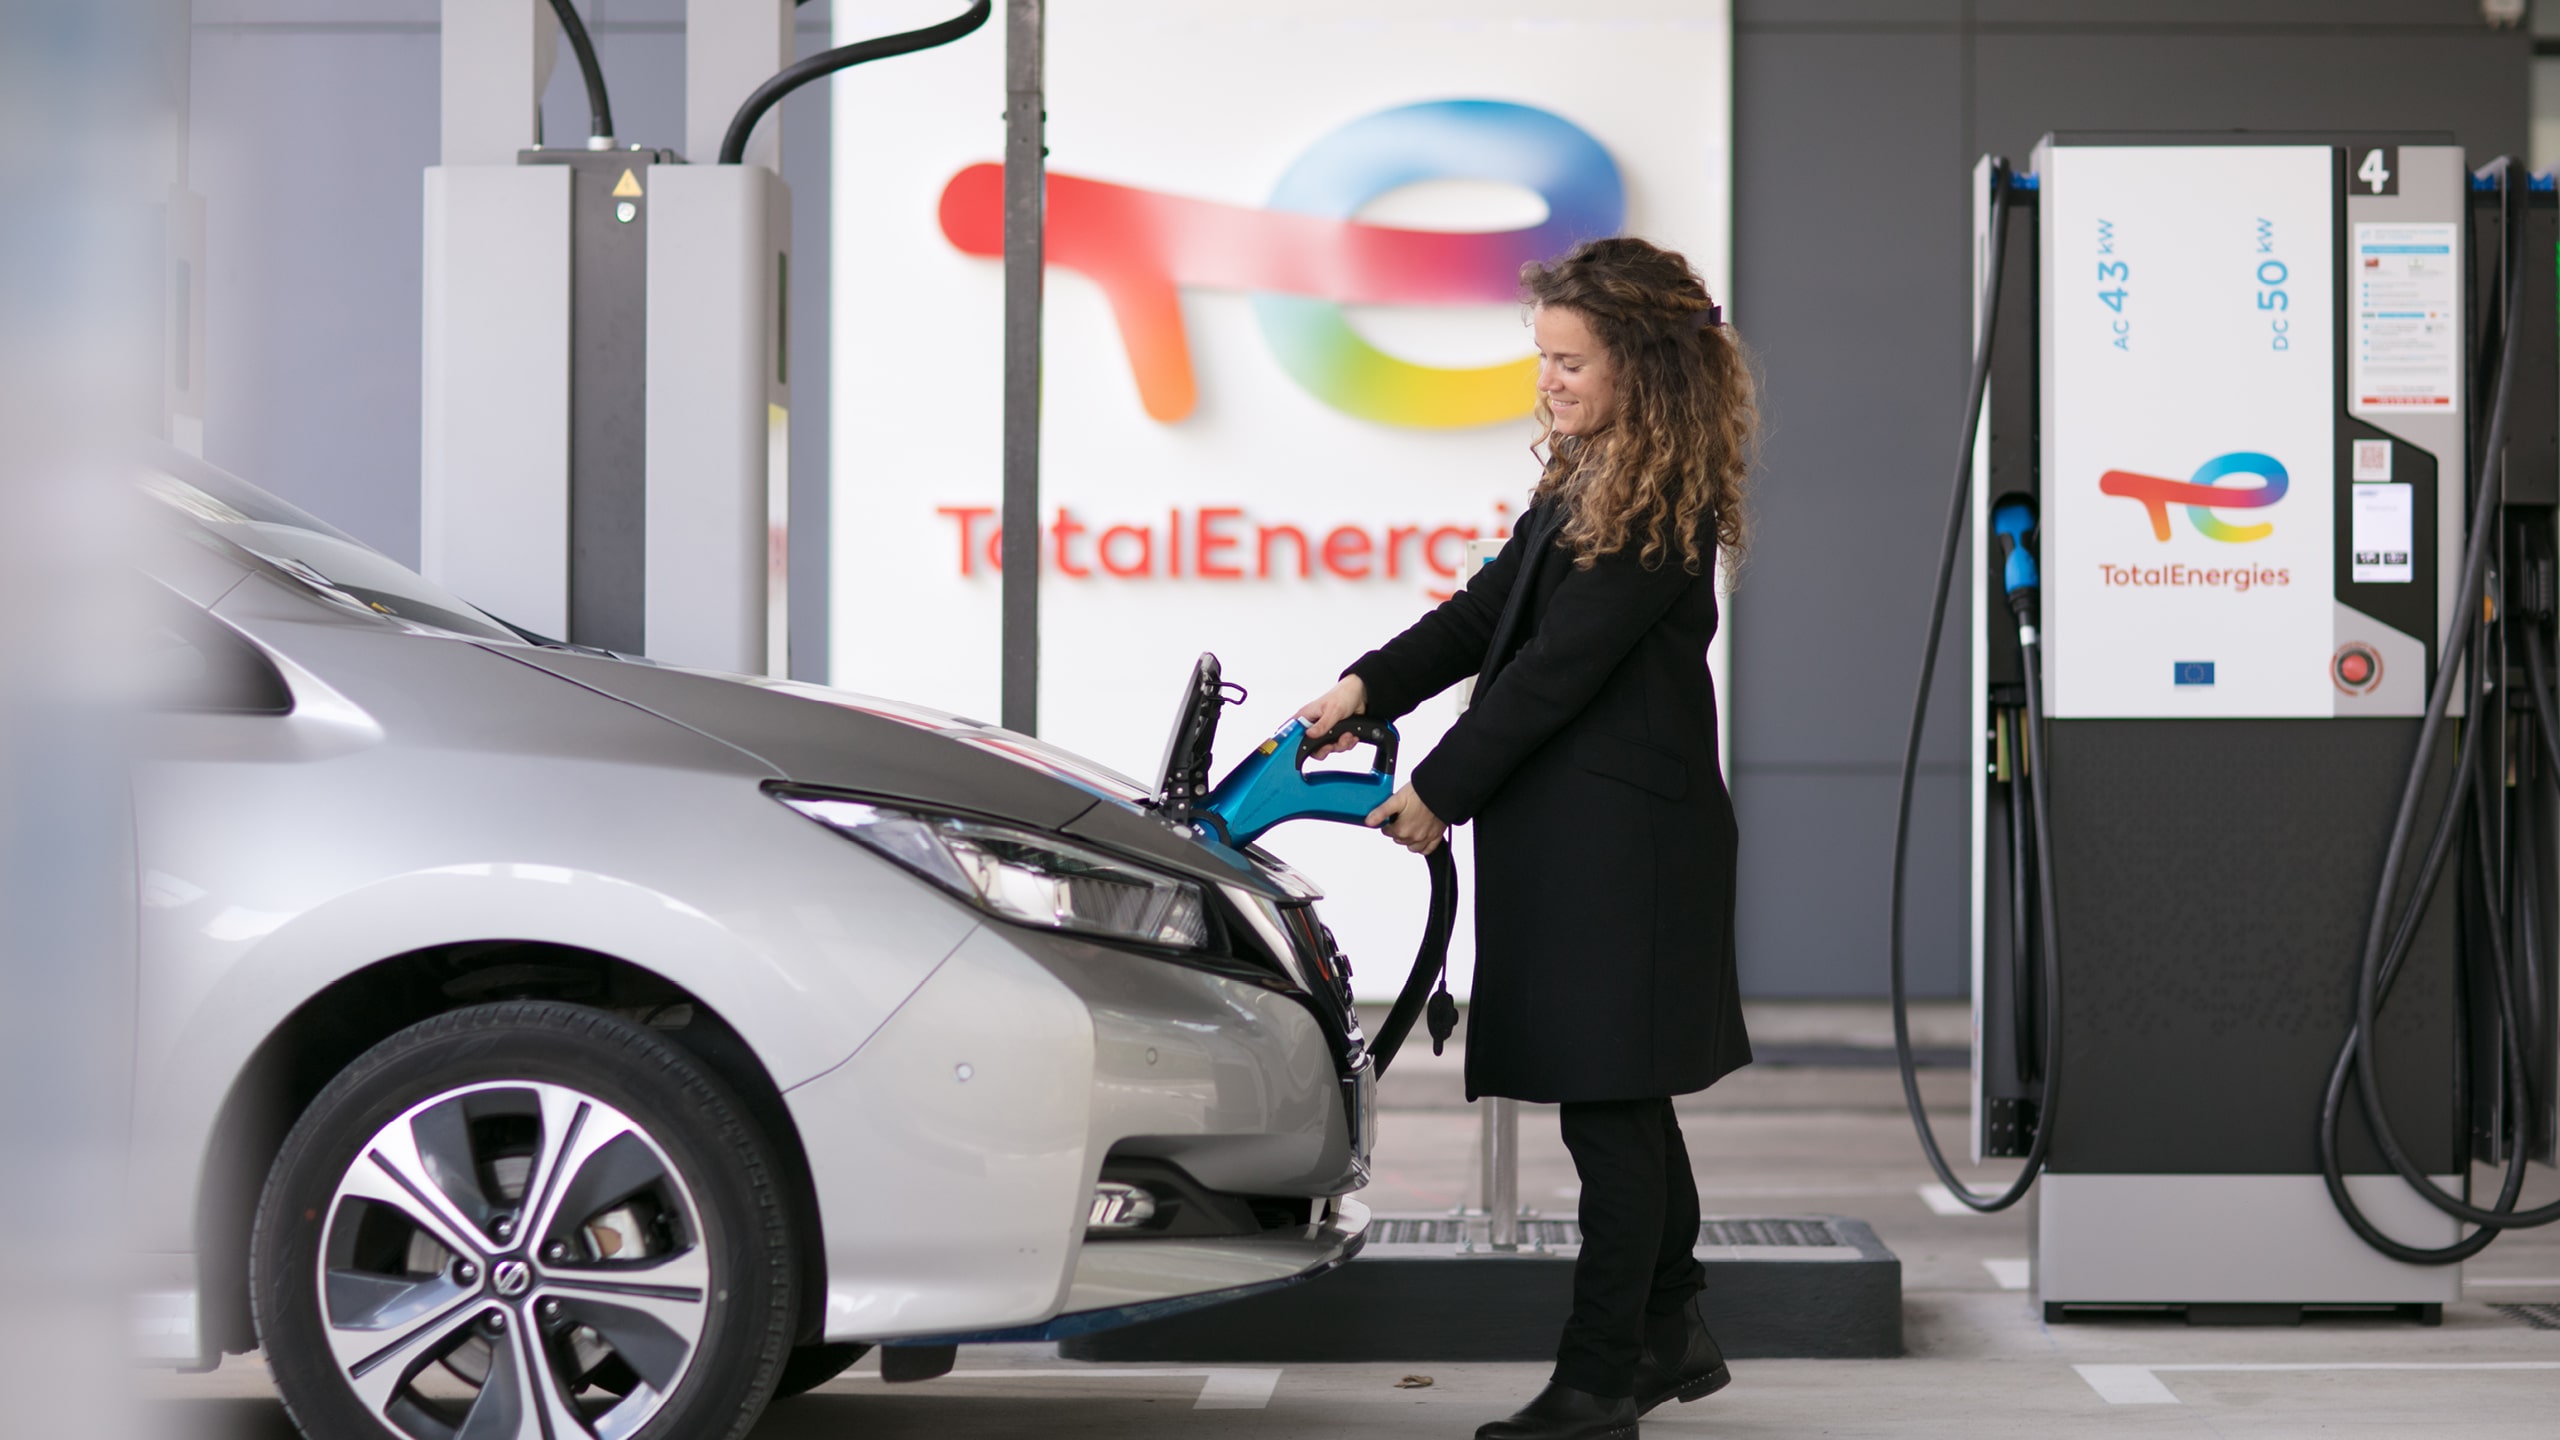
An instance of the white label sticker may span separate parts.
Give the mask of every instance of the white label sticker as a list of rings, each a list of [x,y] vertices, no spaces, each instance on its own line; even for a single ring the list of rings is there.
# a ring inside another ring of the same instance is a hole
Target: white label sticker
[[[2352,442],[2351,480],[2355,482],[2384,482],[2392,479],[2392,442],[2388,440],[2370,440],[2360,439]]]
[[[2354,328],[2350,377],[2351,411],[2358,413],[2452,412],[2458,392],[2461,332],[2459,226],[2444,224],[2361,224],[2354,226],[2350,296]]]
[[[2414,578],[2413,486],[2403,483],[2357,485],[2352,491],[2351,550],[2351,580],[2356,583],[2410,583]]]

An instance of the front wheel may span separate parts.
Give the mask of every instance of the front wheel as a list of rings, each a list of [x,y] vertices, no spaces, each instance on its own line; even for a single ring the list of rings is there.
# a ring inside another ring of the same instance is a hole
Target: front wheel
[[[766,1143],[727,1091],[660,1036],[599,1011],[545,1002],[512,1002],[451,1012],[406,1029],[367,1052],[328,1086],[295,1126],[272,1171],[256,1217],[251,1270],[258,1331],[279,1391],[302,1432],[316,1440],[385,1435],[403,1440],[668,1440],[743,1435],[773,1392],[789,1350],[793,1295],[786,1205]]]

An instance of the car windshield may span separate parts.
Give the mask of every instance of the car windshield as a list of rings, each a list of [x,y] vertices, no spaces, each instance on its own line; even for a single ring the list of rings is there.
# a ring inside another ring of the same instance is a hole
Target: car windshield
[[[476,638],[518,641],[529,638],[349,535],[243,481],[180,452],[164,451],[144,468],[142,490],[224,542],[256,555],[335,603]]]

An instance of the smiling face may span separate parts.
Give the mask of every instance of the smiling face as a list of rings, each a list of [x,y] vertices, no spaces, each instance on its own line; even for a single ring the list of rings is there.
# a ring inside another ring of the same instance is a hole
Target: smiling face
[[[1539,357],[1537,387],[1553,418],[1552,429],[1556,435],[1587,436],[1600,431],[1615,415],[1617,396],[1617,364],[1579,311],[1542,304],[1532,312],[1532,328]]]

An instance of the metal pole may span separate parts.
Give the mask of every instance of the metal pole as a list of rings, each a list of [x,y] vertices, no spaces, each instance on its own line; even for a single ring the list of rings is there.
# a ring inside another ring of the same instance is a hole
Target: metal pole
[[[1483,1122],[1482,1179],[1489,1248],[1500,1253],[1520,1249],[1521,1215],[1518,1193],[1518,1101],[1493,1096],[1484,1102]]]
[[[1002,453],[1001,724],[1028,735],[1037,732],[1039,661],[1039,455],[1044,196],[1043,0],[1006,0],[1007,131],[1004,174],[1004,369]]]

